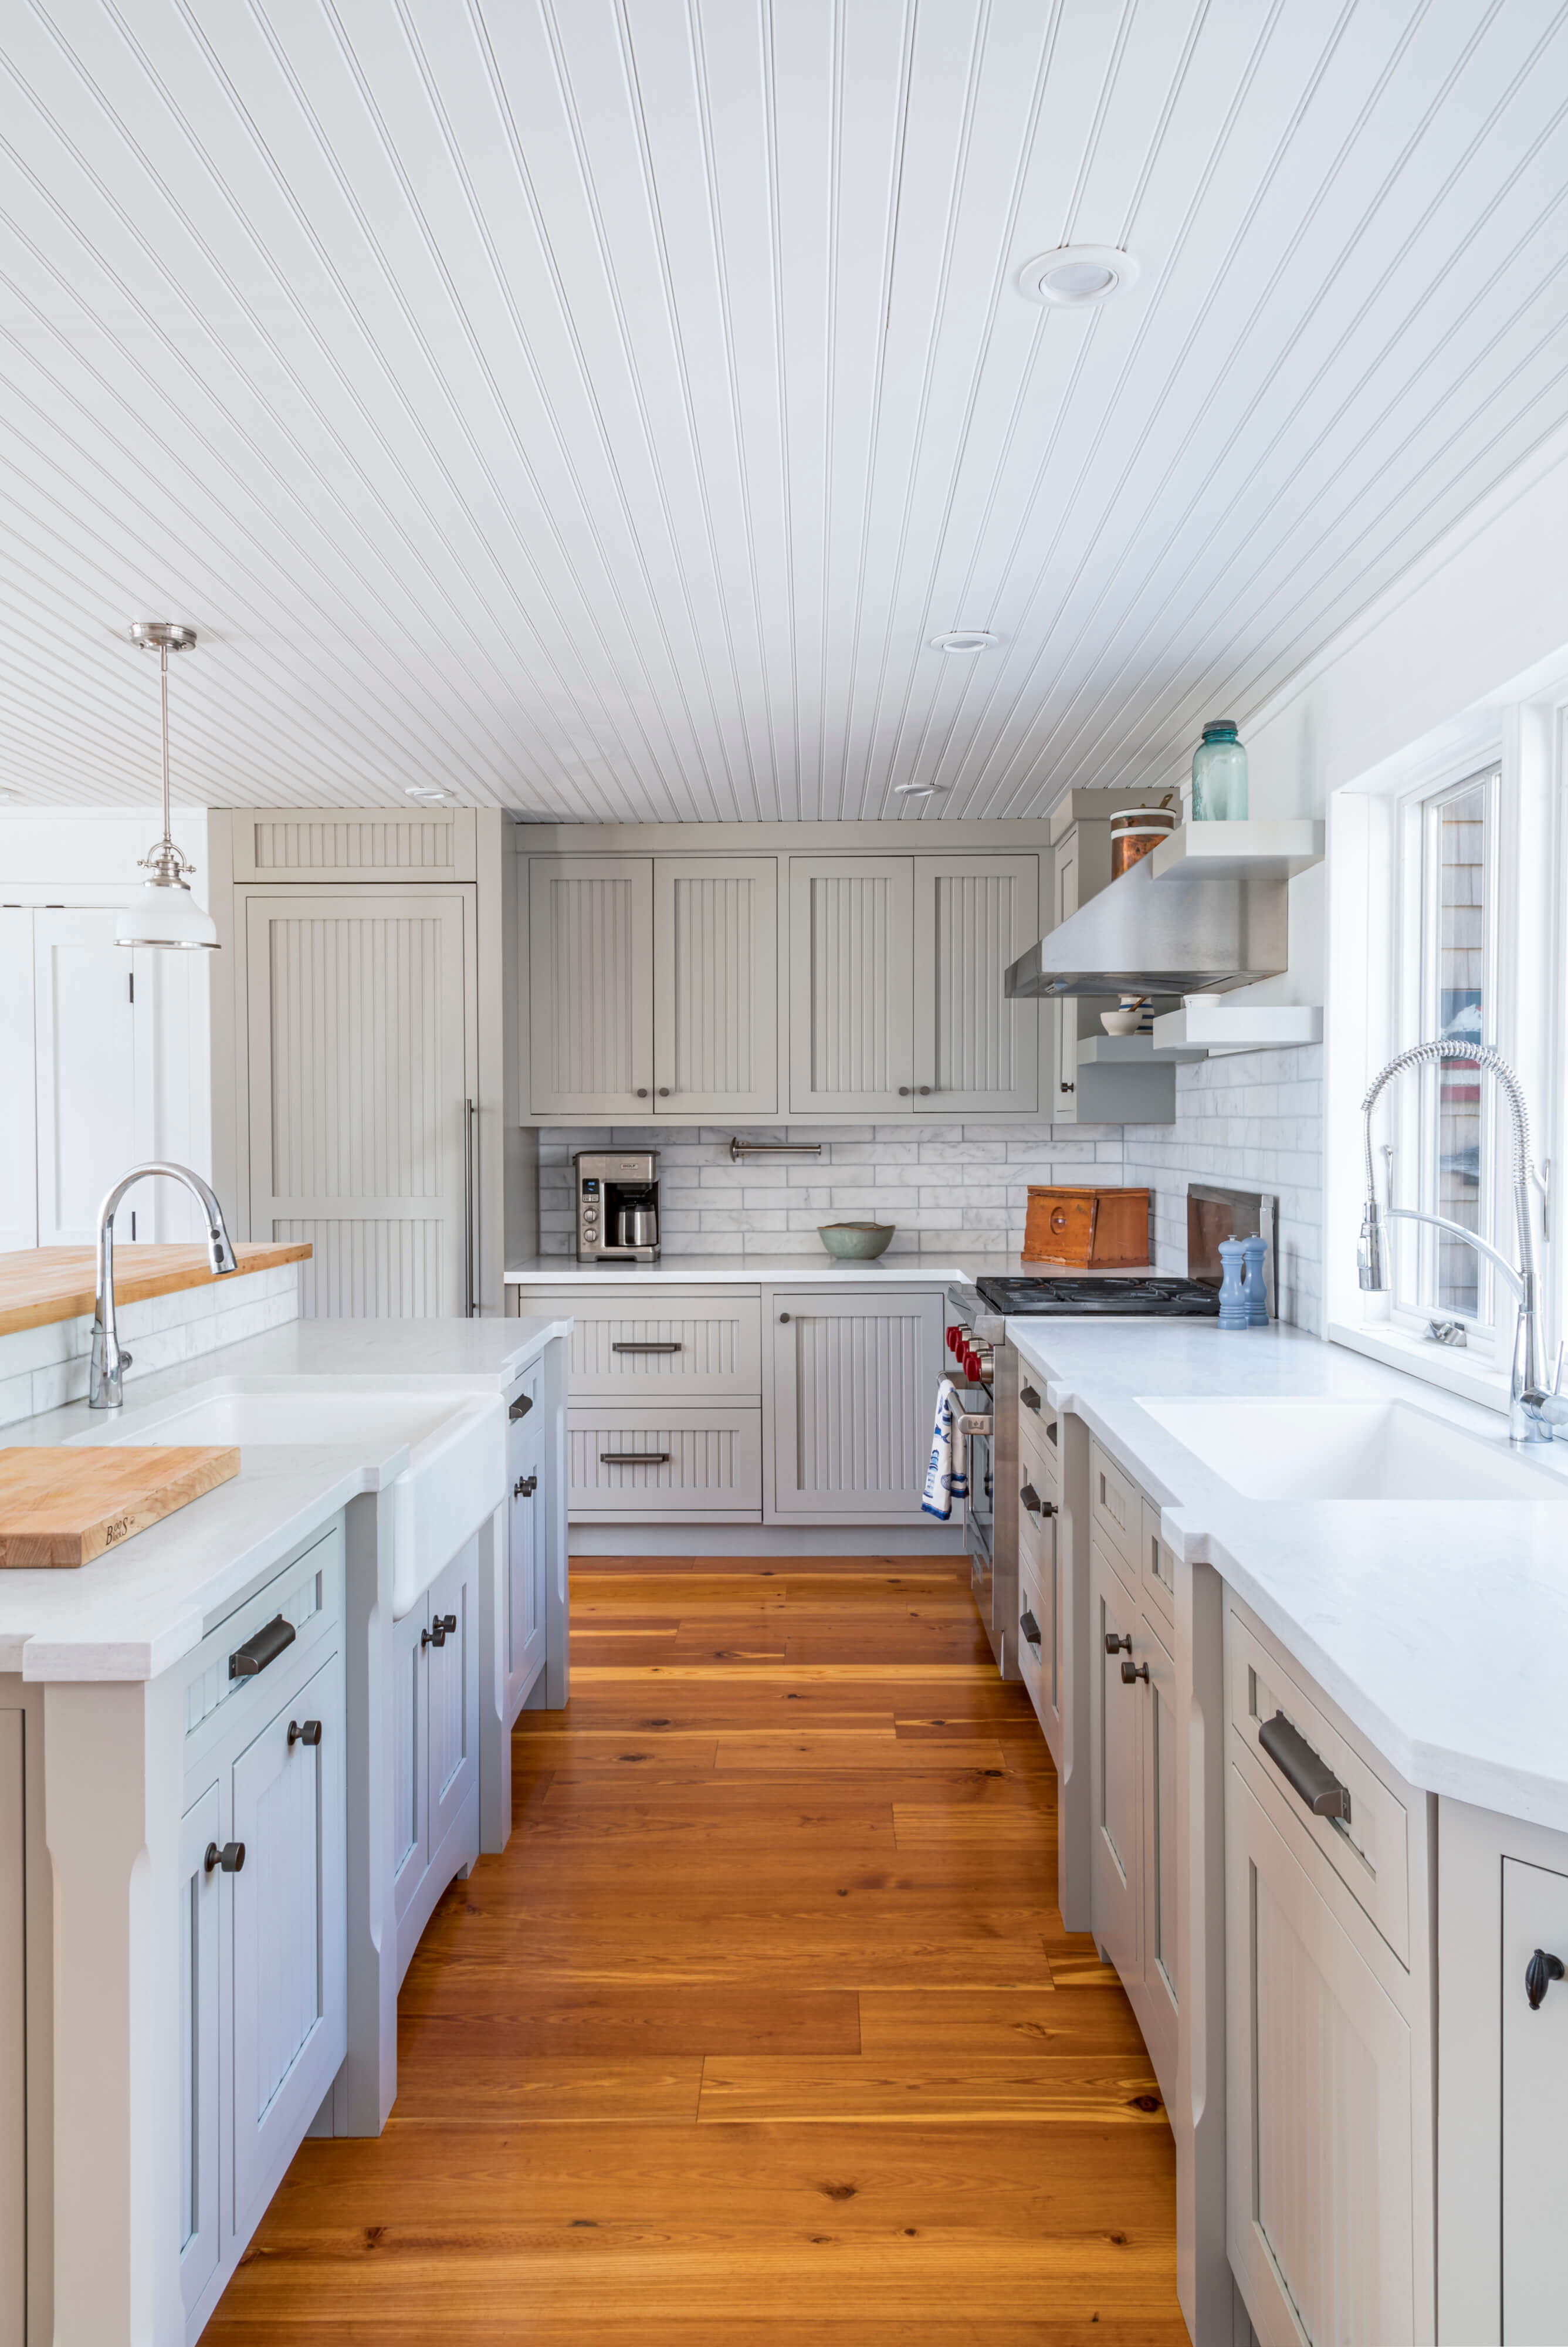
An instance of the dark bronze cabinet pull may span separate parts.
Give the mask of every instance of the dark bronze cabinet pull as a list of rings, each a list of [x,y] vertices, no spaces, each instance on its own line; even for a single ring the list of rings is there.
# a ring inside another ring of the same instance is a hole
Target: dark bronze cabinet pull
[[[1040,1497],[1030,1481],[1026,1479],[1020,1488],[1020,1501],[1025,1509],[1031,1512],[1040,1513],[1041,1509],[1041,1502]]]
[[[1121,1665],[1121,1676],[1124,1684],[1132,1685],[1141,1680],[1146,1683],[1150,1676],[1149,1668],[1146,1663],[1134,1665],[1131,1660],[1123,1659]]]
[[[517,1420],[527,1415],[533,1406],[532,1398],[526,1394],[519,1394],[510,1404],[508,1409],[508,1417],[510,1420]]]
[[[1106,1633],[1104,1638],[1105,1652],[1109,1655],[1113,1655],[1122,1651],[1132,1654],[1132,1640],[1130,1635],[1121,1635],[1113,1633]]]
[[[1538,2011],[1552,1983],[1564,1978],[1563,1962],[1554,1954],[1536,1948],[1526,1967],[1525,1983],[1527,1998],[1531,2011]]]
[[[626,1466],[650,1466],[669,1463],[671,1454],[667,1450],[653,1452],[617,1452],[599,1454],[600,1463]]]
[[[220,1847],[215,1842],[209,1842],[204,1858],[204,1870],[209,1874],[216,1869],[232,1874],[242,1870],[245,1860],[245,1846],[242,1842],[230,1841]]]
[[[436,1623],[445,1635],[456,1635],[458,1624],[456,1613],[449,1613],[443,1616],[436,1617]]]
[[[1026,1383],[1020,1389],[1020,1399],[1021,1404],[1032,1411],[1038,1412],[1041,1406],[1040,1397],[1037,1390]]]
[[[297,1742],[311,1747],[320,1747],[323,1727],[320,1720],[308,1719],[302,1723],[291,1720],[287,1733],[287,1743],[291,1748]]]
[[[429,1625],[421,1630],[421,1650],[430,1645],[442,1646],[445,1643],[446,1632],[440,1617],[436,1617]]]
[[[531,1498],[537,1488],[538,1479],[537,1475],[531,1474],[518,1479],[513,1488],[513,1498]]]
[[[1258,1742],[1312,1815],[1348,1821],[1351,1816],[1350,1792],[1281,1711],[1271,1719],[1259,1725]]]
[[[1026,1608],[1020,1618],[1020,1629],[1025,1639],[1030,1645],[1038,1648],[1041,1643],[1041,1634],[1040,1626],[1031,1611]]]
[[[683,1342],[680,1340],[612,1340],[611,1351],[618,1354],[642,1355],[677,1354],[683,1350]]]
[[[295,1641],[295,1626],[280,1614],[230,1655],[229,1676],[231,1680],[258,1676]]]

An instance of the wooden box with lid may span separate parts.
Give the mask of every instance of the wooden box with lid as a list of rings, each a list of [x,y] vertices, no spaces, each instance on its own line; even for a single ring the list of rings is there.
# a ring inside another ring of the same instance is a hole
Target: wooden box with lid
[[[1149,1263],[1149,1189],[1029,1185],[1022,1262],[1100,1269],[1143,1267]]]

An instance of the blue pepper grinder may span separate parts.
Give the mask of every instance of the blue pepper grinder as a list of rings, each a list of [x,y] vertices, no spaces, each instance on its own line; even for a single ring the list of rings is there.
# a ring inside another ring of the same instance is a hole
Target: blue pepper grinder
[[[1250,1321],[1245,1278],[1245,1243],[1239,1239],[1225,1239],[1218,1244],[1224,1271],[1220,1288],[1218,1325],[1221,1330],[1248,1328]]]
[[[1254,1235],[1243,1239],[1245,1268],[1245,1282],[1248,1326],[1255,1327],[1268,1326],[1269,1314],[1264,1268],[1267,1242],[1263,1235]]]

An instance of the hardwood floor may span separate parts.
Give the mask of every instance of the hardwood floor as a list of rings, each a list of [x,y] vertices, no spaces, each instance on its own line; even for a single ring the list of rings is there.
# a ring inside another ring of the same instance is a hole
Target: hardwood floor
[[[409,1970],[400,2005],[400,2097],[382,2138],[304,2146],[204,2337],[214,2347],[257,2342],[618,2342],[674,2347],[1086,2347],[1093,2340],[1186,2347],[1174,2292],[1174,2149],[1148,2059],[1120,1985],[1055,1911],[1054,1774],[1025,1693],[997,1679],[967,1591],[967,1567],[891,1559],[576,1561],[572,1702],[566,1715],[526,1714],[515,1740],[516,1828],[509,1849],[447,1892]]]

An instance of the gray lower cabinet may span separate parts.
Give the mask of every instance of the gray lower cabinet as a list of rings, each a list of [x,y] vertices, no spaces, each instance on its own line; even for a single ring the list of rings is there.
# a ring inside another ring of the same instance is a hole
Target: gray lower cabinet
[[[20,1707],[0,1709],[0,2347],[26,2347],[27,2308],[26,2214],[26,2143],[27,2081],[26,2040],[25,1750],[24,1714]]]
[[[343,1537],[341,1521],[209,1637],[185,1668],[186,1762],[177,1879],[180,2092],[178,2214],[181,2288],[189,2340],[198,2336],[342,2065],[346,2049],[346,1741],[343,1635]]]
[[[399,1982],[439,1898],[456,1875],[466,1870],[479,1852],[478,1743],[479,1739],[478,1536],[467,1541],[393,1633],[394,1777],[394,1886]]]
[[[510,1445],[503,1656],[503,1717],[510,1723],[526,1699],[546,1662],[548,1637],[548,1460],[531,1419],[523,1420],[523,1438]]]
[[[781,1289],[764,1292],[764,1320],[772,1323],[771,1374],[765,1419],[769,1439],[768,1510],[774,1521],[828,1523],[853,1521],[927,1524],[920,1502],[930,1450],[932,1404],[942,1367],[944,1298],[940,1289],[884,1288],[866,1291]]]

